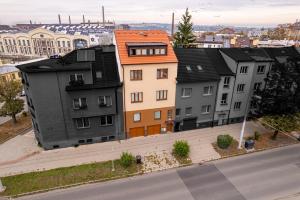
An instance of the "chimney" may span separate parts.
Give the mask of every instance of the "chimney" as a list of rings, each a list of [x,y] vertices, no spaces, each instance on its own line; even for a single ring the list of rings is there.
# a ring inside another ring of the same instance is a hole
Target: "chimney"
[[[173,38],[174,32],[174,11],[172,14],[172,23],[171,27],[172,25],[171,30],[171,35]]]
[[[102,14],[103,26],[105,26],[105,19],[104,6],[102,6]]]
[[[32,20],[30,20],[30,25],[32,25]]]
[[[83,14],[83,24],[85,24],[85,16]]]
[[[69,14],[69,23],[71,26],[71,18]]]
[[[90,20],[88,20],[88,25],[90,25]]]
[[[58,16],[59,24],[61,24],[61,17],[59,13]]]

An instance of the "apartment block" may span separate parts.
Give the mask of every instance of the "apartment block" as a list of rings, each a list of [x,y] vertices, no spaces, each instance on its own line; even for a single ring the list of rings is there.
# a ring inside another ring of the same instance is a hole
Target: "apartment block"
[[[120,76],[123,84],[124,117],[125,125],[125,131],[128,138],[140,136],[144,136],[173,131],[174,126],[173,122],[175,114],[175,98],[176,88],[177,66],[178,62],[166,32],[162,31],[140,31],[119,30],[115,31],[114,41],[116,45],[116,55],[118,62]]]
[[[213,125],[214,117],[215,105],[218,89],[218,84],[220,77],[210,59],[206,53],[206,49],[199,49],[195,48],[189,49],[177,48],[175,51],[178,61],[177,85],[176,90],[176,108],[175,131],[189,130],[199,128],[209,127]]]
[[[76,50],[59,59],[49,59],[18,66],[21,72],[27,100],[36,138],[43,148],[50,149],[97,142],[102,142],[124,138],[122,91],[115,54],[115,50],[114,46],[108,46],[106,47],[97,47],[86,49]]]

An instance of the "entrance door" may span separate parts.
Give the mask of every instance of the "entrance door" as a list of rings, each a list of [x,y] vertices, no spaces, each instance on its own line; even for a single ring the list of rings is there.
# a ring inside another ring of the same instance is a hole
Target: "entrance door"
[[[161,132],[161,126],[159,123],[158,125],[154,125],[150,126],[147,127],[147,135],[151,135],[160,134]]]
[[[183,121],[183,124],[182,129],[185,130],[189,130],[196,129],[197,127],[197,118],[192,118],[188,119],[184,119]]]

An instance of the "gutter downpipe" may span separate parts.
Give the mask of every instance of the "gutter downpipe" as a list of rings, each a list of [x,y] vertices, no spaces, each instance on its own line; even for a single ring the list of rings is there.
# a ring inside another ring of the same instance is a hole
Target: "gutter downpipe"
[[[236,71],[234,83],[233,88],[231,99],[229,110],[227,121],[227,126],[229,124],[230,112],[231,114],[232,101],[234,93],[236,83],[236,79],[238,67],[239,61],[238,61],[236,65]]]

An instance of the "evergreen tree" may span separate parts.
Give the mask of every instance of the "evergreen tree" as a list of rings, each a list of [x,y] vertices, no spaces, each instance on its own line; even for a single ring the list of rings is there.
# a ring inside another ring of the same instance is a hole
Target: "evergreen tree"
[[[196,38],[192,31],[193,31],[193,24],[191,21],[192,16],[189,13],[188,8],[187,8],[185,13],[182,17],[182,22],[179,22],[178,29],[174,36],[174,46],[176,47],[180,47],[187,48],[191,46],[191,43],[195,42]]]
[[[16,116],[16,114],[21,112],[23,109],[24,105],[24,101],[21,99],[17,98],[17,95],[21,92],[22,88],[22,84],[18,81],[10,80],[5,80],[1,79],[0,84],[0,103],[4,103],[0,106],[0,116],[11,116],[13,121],[13,123],[17,123]]]
[[[258,114],[262,115],[285,114],[292,114],[300,111],[300,61],[292,58],[287,58],[286,62],[274,64],[266,79],[265,78],[266,85],[264,89],[256,91],[255,94],[260,97],[259,99],[255,98],[253,100],[258,106]]]

